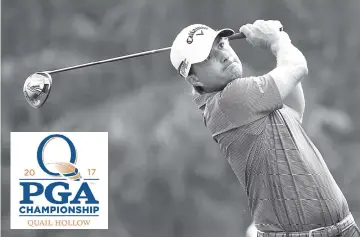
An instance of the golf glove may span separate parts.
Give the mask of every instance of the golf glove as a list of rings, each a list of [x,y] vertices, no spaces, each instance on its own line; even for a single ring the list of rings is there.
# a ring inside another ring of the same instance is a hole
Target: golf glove
[[[243,26],[238,30],[246,36],[246,40],[255,47],[258,47],[266,49],[272,49],[274,45],[278,44],[279,41],[284,42],[291,42],[291,41],[287,33],[279,30],[282,26],[281,21],[268,20],[266,21],[262,20],[258,20],[251,24],[247,24]]]

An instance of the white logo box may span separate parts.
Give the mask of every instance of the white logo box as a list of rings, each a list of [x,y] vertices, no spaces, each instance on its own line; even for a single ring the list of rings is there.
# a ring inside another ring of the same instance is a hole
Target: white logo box
[[[11,229],[108,229],[108,133],[104,132],[53,132],[49,133],[41,132],[12,132],[11,138]],[[44,164],[45,169],[41,167],[40,163]]]

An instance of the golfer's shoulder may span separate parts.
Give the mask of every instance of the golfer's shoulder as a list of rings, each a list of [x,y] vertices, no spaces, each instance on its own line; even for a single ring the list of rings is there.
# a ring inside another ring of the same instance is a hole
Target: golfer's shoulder
[[[266,90],[266,86],[271,78],[267,75],[260,76],[253,76],[238,78],[232,81],[221,91],[220,98],[220,102],[225,105],[229,103],[245,104],[250,103],[256,102],[257,98],[263,95]]]

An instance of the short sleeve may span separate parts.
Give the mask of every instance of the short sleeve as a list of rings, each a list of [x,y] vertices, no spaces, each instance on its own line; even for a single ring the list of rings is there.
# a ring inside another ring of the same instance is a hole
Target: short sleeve
[[[229,121],[235,125],[240,126],[250,123],[265,117],[274,111],[283,108],[283,101],[273,78],[268,74],[257,77],[249,77],[236,79],[227,85],[222,92],[219,101],[219,107]]]

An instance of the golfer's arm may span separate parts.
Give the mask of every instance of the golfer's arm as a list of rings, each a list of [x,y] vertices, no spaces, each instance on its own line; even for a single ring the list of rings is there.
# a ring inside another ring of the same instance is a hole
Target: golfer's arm
[[[285,104],[293,109],[297,114],[299,118],[300,122],[302,121],[305,108],[305,100],[303,90],[301,83],[300,81],[295,87],[291,93],[285,98],[284,103]]]
[[[295,88],[299,83],[308,73],[307,63],[305,58],[301,51],[294,46],[291,42],[284,40],[280,40],[273,45],[271,49],[277,60],[277,64],[276,68],[269,73],[274,80],[277,86],[283,101],[293,92]]]

